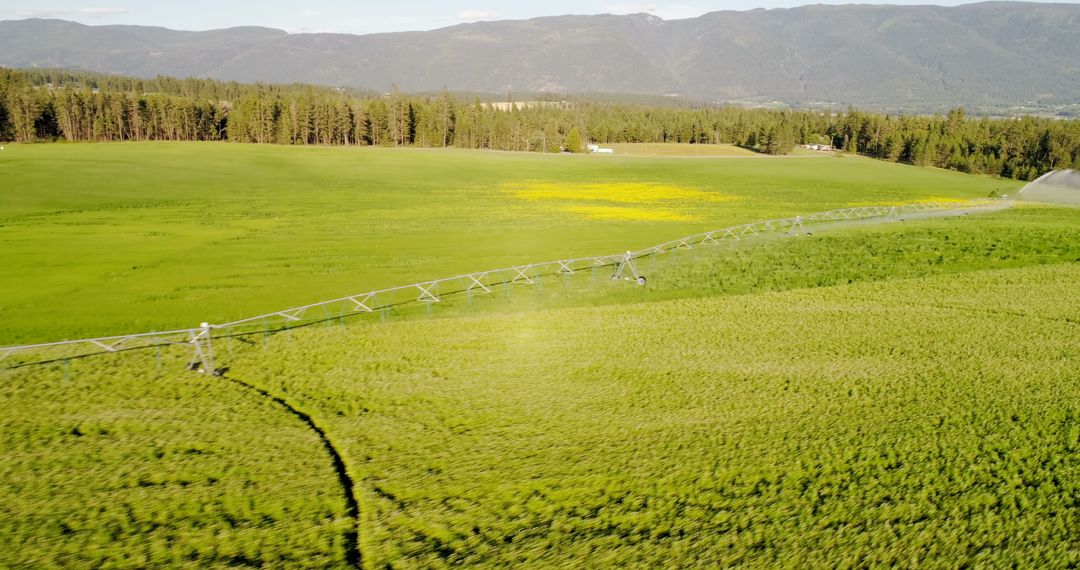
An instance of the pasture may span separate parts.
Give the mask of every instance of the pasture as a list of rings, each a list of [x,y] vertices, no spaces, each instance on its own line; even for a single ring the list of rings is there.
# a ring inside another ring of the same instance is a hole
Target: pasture
[[[221,322],[362,291],[466,272],[557,258],[612,253],[648,246],[675,237],[745,222],[863,204],[889,204],[943,198],[974,198],[1017,189],[1018,183],[851,157],[810,159],[696,160],[398,149],[300,148],[227,144],[161,143],[155,144],[11,145],[0,156],[0,250],[4,251],[5,272],[0,272],[0,345],[189,327],[204,321]]]
[[[627,156],[717,158],[768,158],[767,156],[745,148],[733,145],[720,145],[714,144],[706,145],[692,144],[662,143],[611,143],[602,145],[607,148],[612,148],[616,155]]]
[[[181,346],[0,371],[2,420],[0,566],[345,567],[358,560],[364,568],[690,566],[1066,566],[1080,564],[1080,405],[1080,313],[1073,297],[1080,278],[1080,217],[1075,209],[1024,205],[998,212],[831,229],[808,236],[752,240],[674,252],[646,261],[647,288],[586,272],[500,287],[487,295],[382,315],[374,314],[242,339],[215,339],[229,375],[219,379],[184,371],[190,349]],[[440,275],[581,254],[616,252],[735,223],[854,205],[981,197],[1015,183],[852,158],[712,160],[364,149],[307,149],[191,144],[15,147],[0,175],[35,192],[4,196],[2,242],[22,276],[3,276],[4,335],[20,340],[191,324],[192,319],[237,316]],[[66,163],[66,173],[40,166]]]
[[[361,506],[360,547],[373,566],[419,567],[730,566],[951,566],[963,562],[993,566],[1049,566],[1080,562],[1079,514],[1072,502],[1080,489],[1080,419],[1075,305],[1064,311],[1080,274],[1075,263],[771,293],[485,317],[405,322],[345,331],[317,329],[274,341],[238,361],[233,373],[297,396],[339,436],[355,469]]]

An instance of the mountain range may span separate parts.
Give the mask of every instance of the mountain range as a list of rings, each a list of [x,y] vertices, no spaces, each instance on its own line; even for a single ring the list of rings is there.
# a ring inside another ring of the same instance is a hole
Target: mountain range
[[[713,101],[779,101],[797,105],[840,104],[900,106],[943,105],[1064,105],[1080,103],[1080,4],[986,2],[955,7],[871,5],[815,5],[789,9],[711,12],[696,18],[666,21],[647,14],[543,17],[527,20],[470,23],[431,31],[359,35],[314,33],[290,34],[277,29],[250,27],[195,32],[143,26],[88,26],[68,21],[37,19],[0,21],[0,65],[10,67],[50,67],[87,70],[140,77],[162,75],[202,77],[249,82],[295,82],[389,90],[393,84],[405,91],[449,90],[496,93],[589,92],[666,95]]]

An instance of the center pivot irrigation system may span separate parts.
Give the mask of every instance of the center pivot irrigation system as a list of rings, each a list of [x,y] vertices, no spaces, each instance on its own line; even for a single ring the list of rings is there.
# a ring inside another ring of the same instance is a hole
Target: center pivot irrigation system
[[[0,347],[0,370],[67,360],[94,355],[160,347],[186,345],[193,351],[188,369],[210,374],[218,374],[223,370],[215,367],[213,338],[266,334],[299,326],[421,303],[432,304],[457,296],[492,295],[496,286],[533,285],[543,276],[566,275],[613,267],[612,279],[646,285],[646,277],[639,272],[636,261],[682,249],[691,249],[746,239],[765,234],[796,235],[810,232],[808,226],[819,227],[824,224],[869,220],[902,220],[909,216],[1000,207],[1009,203],[1001,199],[984,199],[961,202],[932,202],[890,206],[870,206],[846,208],[787,218],[754,222],[688,236],[643,249],[617,254],[558,260],[483,271],[366,292],[292,308],[221,324],[203,323],[196,328],[15,346]]]

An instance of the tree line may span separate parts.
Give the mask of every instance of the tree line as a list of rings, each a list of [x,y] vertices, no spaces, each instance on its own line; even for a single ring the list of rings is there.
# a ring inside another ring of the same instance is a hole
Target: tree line
[[[721,106],[585,100],[524,102],[513,105],[494,105],[479,98],[448,93],[408,94],[395,90],[388,94],[305,85],[244,84],[203,79],[138,79],[69,71],[0,69],[0,140],[20,142],[49,141],[219,141],[304,145],[370,145],[466,148],[540,152],[580,151],[582,143],[652,143],[733,144],[772,154],[787,154],[798,144],[822,144],[884,160],[1027,180],[1057,168],[1080,168],[1080,122],[1031,117],[1008,118],[968,117],[961,108],[942,116],[902,116],[856,111],[774,110]]]

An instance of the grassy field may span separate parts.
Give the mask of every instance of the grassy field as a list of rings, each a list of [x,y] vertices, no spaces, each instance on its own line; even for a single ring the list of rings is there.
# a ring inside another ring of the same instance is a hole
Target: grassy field
[[[618,143],[601,145],[613,149],[615,154],[621,156],[681,157],[740,157],[747,158],[754,157],[761,158],[766,156],[745,148],[731,145],[666,144],[657,143]]]
[[[113,361],[74,361],[61,366],[0,375],[0,401],[6,411],[0,421],[0,568],[65,568],[142,567],[204,568],[269,564],[277,566],[317,568],[340,566],[345,562],[344,538],[352,522],[328,456],[315,435],[287,411],[240,385],[184,371],[184,355],[168,351],[126,354]]]
[[[1080,210],[1025,205],[992,213],[870,225],[673,252],[641,263],[650,285],[643,288],[588,272],[498,288],[492,294],[238,339],[216,338],[215,351],[229,375],[219,379],[184,371],[190,348],[183,346],[0,371],[0,465],[0,567],[343,567],[358,558],[366,568],[493,567],[1068,567],[1080,564],[1080,309],[1073,300],[1080,277]],[[853,205],[983,196],[1006,182],[856,159],[691,161],[675,159],[197,145],[23,146],[0,158],[0,176],[36,192],[5,194],[0,239],[17,274],[0,277],[5,334],[16,339],[173,321],[190,312],[247,313],[444,273],[650,244],[695,231],[773,216]],[[83,190],[52,186],[81,168]],[[25,166],[66,163],[67,174]],[[202,287],[180,286],[168,276],[187,275]],[[359,502],[358,524],[350,514],[349,495]]]
[[[994,189],[1013,191],[1016,183],[862,159],[693,161],[670,159],[375,149],[301,148],[213,144],[9,145],[0,157],[0,243],[6,267],[0,275],[0,345],[197,326],[202,321],[222,322],[342,295],[448,275],[555,258],[609,253],[648,246],[679,236],[738,223],[861,204],[885,204],[943,197],[984,197]]]
[[[689,158],[784,158],[786,157],[773,157],[739,146],[723,144],[650,143],[649,143],[615,143],[600,145],[606,148],[613,149],[615,155],[626,156]],[[832,153],[813,151],[797,147],[786,158],[797,157],[803,158],[810,157],[824,158],[837,157]]]
[[[322,426],[344,456],[361,505],[360,548],[366,567],[696,565],[924,565],[1045,566],[1078,561],[1075,450],[1080,448],[1077,307],[1069,301],[1080,273],[1080,229],[1074,209],[1024,208],[979,216],[893,224],[691,252],[656,263],[646,290],[601,279],[498,291],[488,314],[447,308],[439,316],[305,329],[243,341],[219,340],[219,356],[233,367],[230,376],[287,398]],[[8,372],[2,406],[23,411],[6,422],[5,479],[21,481],[2,502],[17,513],[39,513],[41,524],[9,526],[5,552],[35,552],[33,560],[104,561],[127,567],[154,560],[198,565],[279,563],[310,553],[341,563],[342,498],[334,494],[331,462],[311,437],[266,444],[265,434],[303,427],[294,417],[221,379],[175,375],[184,354],[172,350],[159,366],[151,352]],[[143,510],[116,523],[107,542],[94,506],[134,491]],[[176,508],[179,500],[213,507],[175,519],[151,518]],[[153,549],[136,547],[148,529],[173,538]],[[193,405],[204,412],[179,426],[170,410]],[[71,463],[79,466],[89,485],[64,484]],[[298,540],[279,543],[275,529],[287,523]],[[282,507],[299,494],[316,498],[303,509]],[[580,291],[589,306],[559,308]],[[276,472],[294,469],[286,494]],[[239,536],[217,548],[222,527]],[[252,507],[234,498],[236,492],[251,493]]]
[[[362,506],[361,541],[367,561],[407,568],[465,565],[486,567],[895,566],[953,567],[959,565],[1042,567],[1080,563],[1079,515],[1074,502],[1080,487],[1080,386],[1077,382],[1080,312],[1068,306],[1080,269],[1070,264],[795,291],[486,317],[408,322],[342,331],[313,330],[269,343],[264,354],[238,359],[235,373],[298,396],[336,432],[355,466]]]

